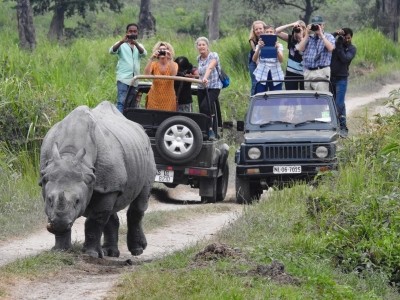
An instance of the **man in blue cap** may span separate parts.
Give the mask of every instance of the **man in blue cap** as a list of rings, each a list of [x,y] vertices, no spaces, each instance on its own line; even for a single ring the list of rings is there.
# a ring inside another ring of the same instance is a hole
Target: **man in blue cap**
[[[331,69],[330,68],[332,53],[335,47],[335,39],[332,34],[324,32],[325,23],[321,16],[314,16],[311,20],[311,24],[308,24],[305,36],[300,43],[296,45],[297,50],[302,51],[303,55],[304,79],[307,80],[326,80],[324,81],[308,82],[306,81],[304,86],[306,90],[312,90],[329,91],[329,84]]]

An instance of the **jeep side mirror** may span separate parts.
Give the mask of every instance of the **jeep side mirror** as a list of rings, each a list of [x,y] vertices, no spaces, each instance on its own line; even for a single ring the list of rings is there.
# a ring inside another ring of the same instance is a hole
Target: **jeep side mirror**
[[[244,131],[244,121],[237,121],[237,125],[236,128],[237,126],[237,131]]]

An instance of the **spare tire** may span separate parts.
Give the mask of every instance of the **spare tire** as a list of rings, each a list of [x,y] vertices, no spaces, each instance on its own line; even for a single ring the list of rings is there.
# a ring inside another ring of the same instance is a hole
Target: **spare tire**
[[[155,137],[155,144],[160,156],[169,162],[175,164],[183,164],[192,160],[200,153],[202,146],[203,138],[201,129],[196,122],[189,118],[184,116],[174,116],[163,121],[158,128]]]

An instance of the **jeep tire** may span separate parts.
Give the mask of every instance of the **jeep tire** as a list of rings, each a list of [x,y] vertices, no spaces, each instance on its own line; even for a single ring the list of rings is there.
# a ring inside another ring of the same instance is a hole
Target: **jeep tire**
[[[251,184],[249,180],[240,177],[236,177],[235,186],[236,184],[236,202],[239,204],[250,204],[255,200],[259,200],[260,197],[262,193],[262,189],[254,184]]]
[[[222,171],[223,171],[223,174],[217,180],[217,196],[216,200],[218,201],[222,201],[225,199],[227,192],[228,185],[229,179],[229,169],[228,162],[225,162],[225,165]]]
[[[164,158],[167,161],[174,164],[183,164],[192,160],[200,153],[202,146],[203,138],[201,129],[196,122],[189,118],[184,116],[174,116],[167,119],[160,124],[155,135],[155,144],[160,156]]]

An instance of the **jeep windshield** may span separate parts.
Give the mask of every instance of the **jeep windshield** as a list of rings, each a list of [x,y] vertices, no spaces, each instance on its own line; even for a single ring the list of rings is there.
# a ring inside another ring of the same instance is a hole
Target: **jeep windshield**
[[[313,94],[300,96],[298,95],[281,95],[277,97],[261,97],[253,99],[253,105],[251,110],[249,120],[251,125],[257,125],[261,128],[284,124],[285,125],[295,127],[302,127],[308,124],[323,123],[330,123],[332,119],[332,110],[326,97],[317,97]]]

